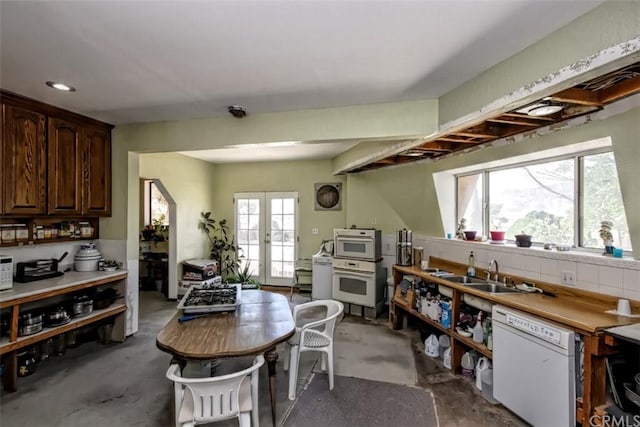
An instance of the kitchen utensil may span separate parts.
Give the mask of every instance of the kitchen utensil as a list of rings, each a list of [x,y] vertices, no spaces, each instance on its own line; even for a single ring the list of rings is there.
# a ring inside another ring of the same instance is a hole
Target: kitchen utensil
[[[91,314],[93,310],[93,300],[86,295],[79,296],[73,296],[73,313],[74,317],[82,317]]]
[[[46,316],[46,326],[51,327],[60,326],[70,322],[71,317],[67,311],[63,306],[59,306],[49,312]]]
[[[40,345],[40,360],[43,361],[48,359],[53,353],[53,338],[48,338],[47,340],[43,341]]]
[[[118,297],[117,292],[114,288],[108,288],[98,292],[94,298],[94,309],[99,310],[104,309],[108,307],[113,304]]]
[[[21,336],[31,335],[40,332],[43,328],[43,316],[41,313],[31,312],[24,312],[19,314],[18,331],[18,335]]]
[[[181,316],[178,320],[180,324],[181,323],[196,319],[202,317],[209,315],[211,313],[200,313],[202,314],[197,314],[185,315]]]
[[[61,276],[63,273],[58,271],[58,259],[41,259],[39,260],[35,260],[24,262],[18,262],[16,265],[16,274],[15,278],[16,282],[24,283]]]
[[[634,375],[634,379],[636,386],[636,393],[640,394],[640,372]]]

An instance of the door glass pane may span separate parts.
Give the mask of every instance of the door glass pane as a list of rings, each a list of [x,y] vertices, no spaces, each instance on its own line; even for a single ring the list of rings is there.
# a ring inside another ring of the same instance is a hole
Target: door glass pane
[[[271,276],[279,278],[293,278],[293,267],[295,259],[294,241],[295,229],[295,199],[291,198],[275,198],[271,200],[271,213],[270,222],[272,239],[271,242]]]
[[[470,231],[476,231],[480,234],[484,234],[483,227],[482,205],[483,197],[483,193],[482,174],[473,174],[475,175],[461,176],[457,178],[457,219],[459,223],[463,218],[467,221],[465,230]]]
[[[535,242],[544,242],[570,245],[574,243],[574,159],[562,160],[498,171],[489,172],[489,220],[493,227],[499,226],[501,230],[506,231],[506,238],[514,241],[516,234],[530,234]]]
[[[628,227],[620,190],[617,171],[613,152],[585,156],[582,163],[583,167],[583,206],[582,239],[581,246],[599,248],[603,248],[604,244],[599,234],[602,221],[609,221],[614,224],[611,230],[613,237],[613,246],[622,248],[628,251],[632,250]]]
[[[236,199],[236,241],[239,248],[240,262],[240,269],[243,269],[246,264],[249,263],[249,271],[255,275],[259,275],[260,256],[259,235],[260,237],[259,218],[260,214],[259,203],[259,199],[248,199]]]

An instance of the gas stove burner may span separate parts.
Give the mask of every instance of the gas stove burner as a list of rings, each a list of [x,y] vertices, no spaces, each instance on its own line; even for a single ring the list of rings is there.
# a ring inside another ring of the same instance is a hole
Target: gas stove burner
[[[241,286],[240,284],[222,285],[204,284],[190,288],[178,305],[178,309],[184,309],[186,313],[195,313],[234,310],[239,303]]]

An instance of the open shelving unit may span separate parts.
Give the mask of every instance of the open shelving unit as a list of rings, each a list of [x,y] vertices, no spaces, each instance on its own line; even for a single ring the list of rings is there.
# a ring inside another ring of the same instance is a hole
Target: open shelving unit
[[[17,351],[23,348],[75,329],[109,319],[113,319],[112,341],[124,341],[126,337],[126,317],[127,305],[125,300],[127,271],[117,271],[115,272],[72,272],[56,278],[21,284],[8,291],[0,294],[0,310],[10,316],[9,336],[0,338],[0,353],[5,365],[5,372],[3,376],[4,387],[8,391],[17,391]],[[85,316],[72,318],[70,322],[60,326],[48,327],[37,333],[18,337],[20,311],[27,311],[34,309],[34,305],[42,307],[52,303],[58,304],[61,298],[82,290],[99,287],[108,287],[115,288],[120,297],[107,308],[96,310]]]

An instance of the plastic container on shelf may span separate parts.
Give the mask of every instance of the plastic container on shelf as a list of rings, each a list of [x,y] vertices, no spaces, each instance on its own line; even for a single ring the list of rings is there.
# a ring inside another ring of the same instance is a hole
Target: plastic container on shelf
[[[497,404],[499,403],[495,398],[493,394],[493,372],[492,368],[488,368],[483,371],[481,375],[482,388],[481,393],[484,398],[491,404]]]

